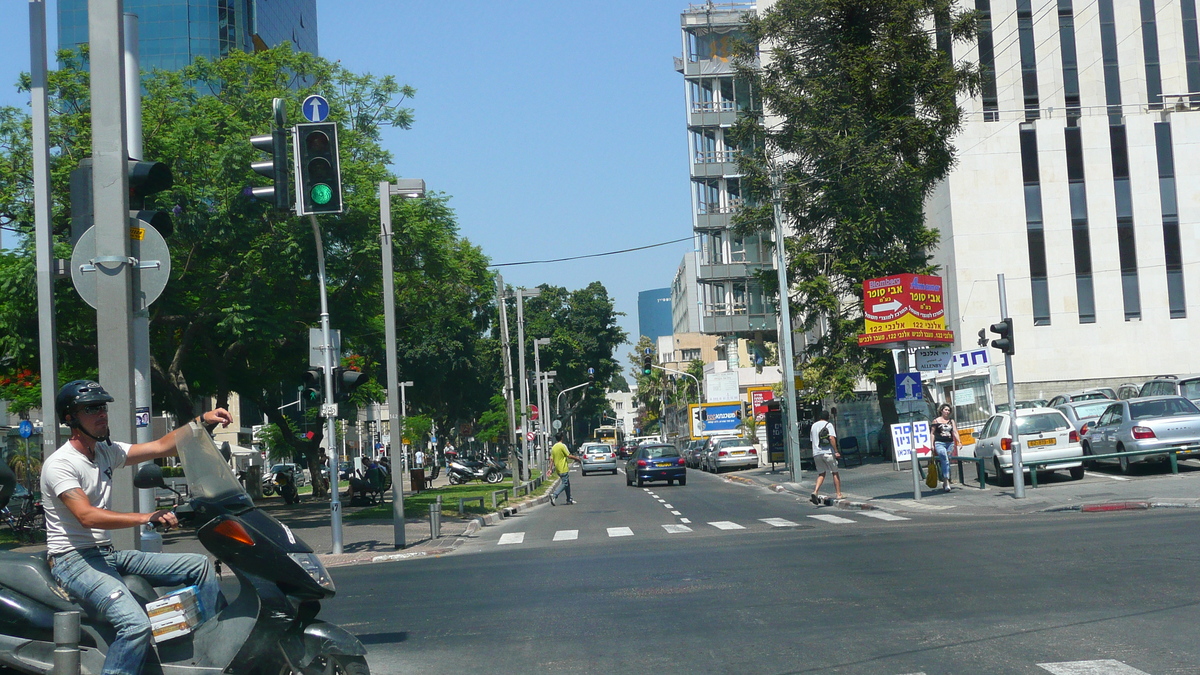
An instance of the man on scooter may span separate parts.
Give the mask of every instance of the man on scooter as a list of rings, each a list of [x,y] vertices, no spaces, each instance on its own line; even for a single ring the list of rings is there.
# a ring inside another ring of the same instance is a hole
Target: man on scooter
[[[124,574],[137,574],[155,586],[197,585],[204,612],[211,614],[217,610],[220,583],[211,562],[203,555],[114,550],[107,531],[153,524],[169,529],[179,525],[174,513],[168,510],[149,513],[124,513],[111,510],[113,469],[176,454],[178,429],[153,442],[132,445],[109,440],[107,404],[114,400],[97,382],[78,379],[63,386],[55,399],[59,419],[71,429],[71,438],[44,461],[41,476],[47,535],[47,554],[53,577],[72,599],[115,626],[117,634],[106,655],[103,674],[139,674],[151,643],[151,624],[145,610],[121,580]],[[196,418],[209,429],[232,423],[232,416],[220,407]]]

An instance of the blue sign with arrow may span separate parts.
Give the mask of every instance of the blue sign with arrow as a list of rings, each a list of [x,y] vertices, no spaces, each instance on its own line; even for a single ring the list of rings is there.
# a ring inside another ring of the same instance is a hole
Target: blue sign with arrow
[[[920,373],[907,372],[895,374],[895,387],[896,395],[895,400],[899,402],[910,401],[919,401],[923,400],[923,394]]]
[[[310,122],[316,123],[325,121],[330,111],[328,102],[325,98],[319,95],[310,95],[302,102],[302,113],[306,119]]]
[[[33,428],[32,423],[28,420],[21,420],[18,426],[18,431],[21,438],[27,439],[33,434]]]

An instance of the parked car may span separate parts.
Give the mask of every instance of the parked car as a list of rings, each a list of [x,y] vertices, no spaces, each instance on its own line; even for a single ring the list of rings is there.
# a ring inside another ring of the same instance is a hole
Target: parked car
[[[1016,410],[1017,437],[1021,445],[1023,463],[1027,472],[1029,464],[1044,460],[1081,458],[1078,462],[1054,466],[1053,470],[1067,469],[1074,480],[1082,479],[1084,475],[1083,452],[1079,435],[1063,413],[1057,409],[1040,407]],[[992,459],[990,470],[996,477],[998,483],[1005,486],[1011,485],[1013,469],[1012,446],[1012,434],[1010,430],[1010,414],[998,414],[990,417],[985,424],[976,441],[975,456]]]
[[[1146,397],[1167,395],[1172,396],[1181,396],[1189,399],[1194,403],[1200,403],[1200,375],[1177,376],[1173,375],[1160,375],[1142,385],[1139,391],[1138,397]]]
[[[685,460],[674,446],[666,444],[648,444],[639,445],[635,454],[627,461],[625,469],[627,485],[637,484],[640,488],[645,482],[666,481],[669,486],[676,481],[681,485],[686,485],[686,470]]]
[[[1110,403],[1094,424],[1090,425],[1084,440],[1085,455],[1098,455],[1191,446],[1195,448],[1186,455],[1200,455],[1200,408],[1183,396],[1154,396]],[[1117,461],[1122,473],[1129,473],[1132,464],[1149,461],[1166,461],[1167,454],[1120,457]]]
[[[1054,407],[1064,414],[1082,439],[1086,434],[1090,425],[1103,413],[1113,401],[1108,399],[1088,400],[1062,404]]]
[[[1117,387],[1117,400],[1127,400],[1133,398],[1137,398],[1140,394],[1140,386],[1132,383],[1126,383]]]
[[[636,441],[631,440],[627,440],[618,447],[617,454],[619,459],[626,459],[632,456],[636,450],[637,446]]]
[[[714,450],[715,446],[722,441],[729,439],[734,439],[737,437],[730,435],[723,435],[719,436],[713,436],[706,439],[705,444],[699,452],[698,459],[697,468],[706,472],[710,471],[709,466],[709,457]]]
[[[1017,410],[1038,408],[1047,406],[1048,402],[1046,399],[1032,399],[1028,400],[1018,400],[1016,403]],[[1008,402],[995,404],[996,413],[1001,413],[1009,411]]]
[[[1080,401],[1101,400],[1117,400],[1116,391],[1110,388],[1092,388],[1071,393],[1055,396],[1046,403],[1046,407],[1056,408],[1062,404]]]
[[[707,450],[704,456],[705,470],[718,473],[726,469],[744,467],[754,467],[758,465],[757,451],[747,438],[736,437],[723,437],[715,441]]]
[[[685,465],[689,468],[700,468],[700,456],[707,444],[707,439],[689,441],[685,447],[683,453],[685,460]]]
[[[587,443],[581,449],[581,472],[585,477],[589,472],[606,471],[615,475],[617,471],[617,461],[614,449],[609,444]]]

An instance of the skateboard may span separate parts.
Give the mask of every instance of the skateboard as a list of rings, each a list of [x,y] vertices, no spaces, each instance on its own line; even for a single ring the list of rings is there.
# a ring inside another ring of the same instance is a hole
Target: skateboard
[[[812,494],[814,495],[810,495],[810,501],[817,506],[832,506],[836,503],[834,497]]]

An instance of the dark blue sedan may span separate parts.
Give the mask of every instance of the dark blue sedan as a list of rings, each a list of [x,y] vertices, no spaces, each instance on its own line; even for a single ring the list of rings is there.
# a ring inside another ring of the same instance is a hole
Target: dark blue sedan
[[[635,481],[640,488],[645,482],[666,481],[669,486],[677,480],[681,486],[686,484],[686,465],[685,460],[674,446],[666,444],[645,444],[640,446],[626,464],[625,468],[627,485],[633,485]]]

